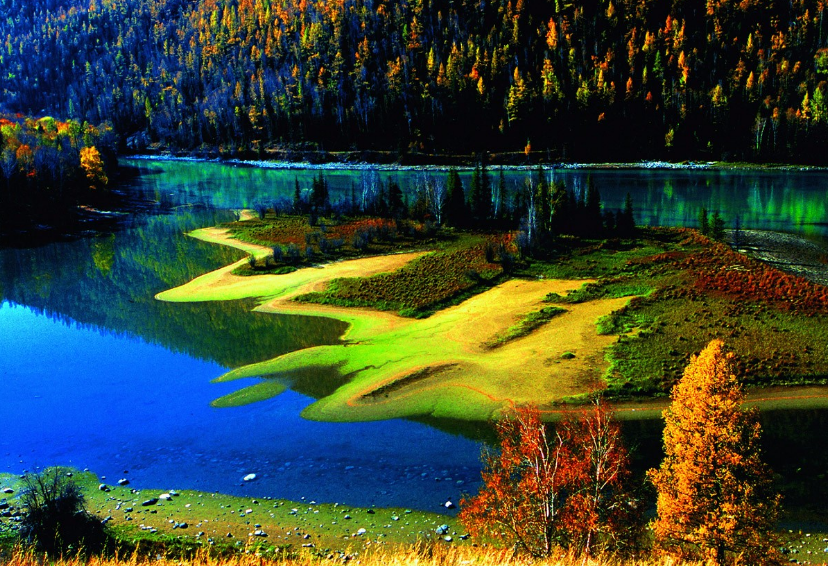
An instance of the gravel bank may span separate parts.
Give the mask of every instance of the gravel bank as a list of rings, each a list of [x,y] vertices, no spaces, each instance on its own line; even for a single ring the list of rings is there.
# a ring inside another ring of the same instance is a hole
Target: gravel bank
[[[728,235],[730,245],[737,251],[764,262],[785,272],[804,277],[813,282],[828,286],[828,245],[811,241],[800,236],[772,231],[748,230],[742,230],[736,239],[735,231],[730,231]]]

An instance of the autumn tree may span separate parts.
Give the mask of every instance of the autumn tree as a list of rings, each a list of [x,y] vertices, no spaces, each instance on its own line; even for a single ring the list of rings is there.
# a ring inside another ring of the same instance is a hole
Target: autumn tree
[[[105,173],[101,156],[99,150],[94,146],[85,147],[80,150],[80,164],[92,189],[104,188],[108,183],[108,179]]]
[[[495,424],[500,444],[500,451],[484,453],[483,487],[476,496],[461,501],[460,519],[473,536],[491,536],[515,545],[534,556],[547,556],[557,547],[572,548],[588,554],[609,545],[614,548],[620,540],[628,541],[635,535],[630,526],[636,524],[637,505],[624,486],[629,475],[627,454],[621,442],[620,431],[606,408],[598,404],[593,410],[585,411],[576,419],[567,419],[552,430],[541,421],[539,410],[533,407],[518,408]]]
[[[657,508],[658,516],[651,524],[657,543],[668,551],[699,556],[716,565],[740,558],[755,564],[772,560],[776,553],[771,533],[777,519],[780,497],[772,490],[770,469],[760,460],[760,428],[756,411],[742,409],[743,392],[733,369],[734,354],[725,352],[723,342],[715,339],[697,356],[693,357],[682,378],[672,391],[672,403],[664,413],[665,422],[664,441],[665,458],[658,470],[652,470],[647,474],[658,491]]]

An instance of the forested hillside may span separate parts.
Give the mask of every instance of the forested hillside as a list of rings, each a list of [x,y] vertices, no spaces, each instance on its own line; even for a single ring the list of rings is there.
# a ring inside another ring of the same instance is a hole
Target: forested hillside
[[[113,124],[115,130],[136,147],[156,140],[177,148],[219,147],[225,151],[260,150],[280,144],[325,149],[382,149],[406,152],[540,151],[552,158],[618,160],[643,158],[776,160],[825,163],[828,126],[828,26],[824,24],[825,0],[345,0],[29,0],[0,0],[2,102],[6,110]]]

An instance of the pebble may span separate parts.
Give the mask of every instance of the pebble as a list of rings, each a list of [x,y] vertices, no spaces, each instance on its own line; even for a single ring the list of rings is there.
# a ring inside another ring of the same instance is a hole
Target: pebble
[[[256,480],[257,476],[255,473],[252,473],[248,474],[243,477],[243,481],[248,482]]]
[[[14,490],[10,488],[7,487],[2,490],[2,493],[7,494],[13,494],[14,492]]]
[[[359,535],[363,535],[368,532],[367,531],[365,528],[359,528],[356,534]]]
[[[455,508],[455,504],[451,501],[449,500],[444,503],[444,507],[447,509],[453,509]]]
[[[98,488],[100,491],[109,492],[110,490],[110,489],[106,484],[100,483],[102,484],[99,484]]]
[[[162,501],[167,501],[171,499],[172,497],[173,496],[169,493],[163,493],[159,495],[158,499]]]
[[[124,478],[121,479],[117,481],[120,486],[125,486],[129,484],[130,483],[128,479]]]
[[[448,525],[444,524],[442,525],[441,525],[435,529],[436,534],[441,535],[447,535],[449,529]]]
[[[152,498],[147,500],[146,500],[141,503],[142,506],[146,507],[154,505],[158,503],[158,499],[156,498]]]
[[[445,540],[447,542],[452,542],[453,539],[451,535],[447,535],[442,539]]]

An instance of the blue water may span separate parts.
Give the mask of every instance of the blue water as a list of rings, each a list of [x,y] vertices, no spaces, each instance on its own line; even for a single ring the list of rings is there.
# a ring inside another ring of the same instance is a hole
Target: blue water
[[[240,383],[216,384],[208,382],[227,369],[129,337],[108,335],[40,315],[25,307],[4,302],[0,308],[0,332],[4,351],[0,366],[7,415],[0,443],[0,471],[16,474],[54,464],[88,468],[112,482],[126,476],[138,488],[195,489],[261,497],[266,496],[371,505],[411,507],[437,511],[448,498],[456,500],[462,489],[475,489],[479,476],[479,448],[477,443],[415,423],[403,421],[345,424],[309,422],[298,415],[313,399],[289,391],[272,400],[234,409],[213,409],[209,401],[239,388]],[[241,478],[248,473],[257,473],[257,481],[246,483]]]
[[[316,171],[274,171],[209,163],[138,162],[143,173],[124,189],[158,202],[155,213],[135,215],[126,228],[114,234],[28,249],[0,249],[0,393],[5,413],[0,438],[0,472],[21,473],[54,464],[90,469],[112,482],[127,476],[136,488],[187,489],[365,505],[398,506],[440,511],[446,499],[456,500],[462,490],[474,491],[479,483],[480,444],[420,423],[400,420],[354,424],[308,422],[298,415],[314,398],[327,394],[342,382],[333,373],[305,376],[277,398],[239,408],[213,409],[210,402],[252,382],[210,383],[230,369],[314,345],[336,343],[345,327],[328,319],[251,313],[252,304],[236,302],[172,304],[155,301],[153,295],[239,258],[238,252],[183,236],[187,231],[229,220],[230,210],[292,196],[295,178],[306,189]],[[617,171],[557,171],[572,187],[583,189],[589,174],[610,208],[620,206],[627,192],[633,194],[639,224],[693,225],[701,205],[730,219],[739,213],[745,228],[779,229],[823,238],[828,232],[828,174]],[[776,447],[790,449],[792,433],[803,448],[794,455],[776,452],[774,467],[788,478],[806,475],[814,480],[801,490],[813,495],[828,462],[811,454],[824,436],[828,413],[785,412],[766,425]],[[363,172],[339,171],[328,175],[333,198],[349,195],[362,181]],[[651,447],[642,468],[658,462],[659,430],[636,434]],[[386,172],[411,192],[420,172]],[[526,172],[507,172],[505,181],[511,188],[523,182]],[[240,481],[248,473],[258,474],[255,482]]]

